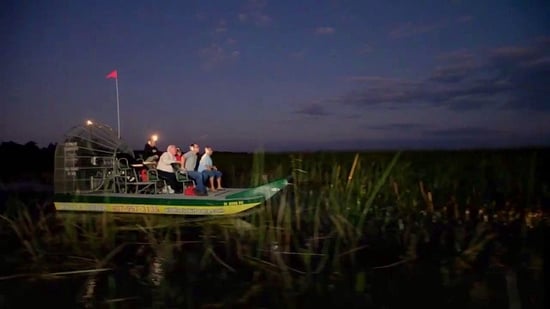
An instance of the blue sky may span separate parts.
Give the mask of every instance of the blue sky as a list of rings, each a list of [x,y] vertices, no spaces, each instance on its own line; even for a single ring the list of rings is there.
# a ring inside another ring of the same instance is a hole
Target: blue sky
[[[184,146],[193,142],[227,151],[355,149],[469,148],[550,144],[550,3],[540,0],[516,1],[499,0],[475,1],[366,1],[203,0],[175,1],[8,1],[0,3],[1,37],[0,56],[3,68],[0,72],[0,141],[37,142],[41,147],[60,140],[70,128],[89,119],[117,128],[115,80],[104,77],[113,70],[118,70],[121,135],[134,149],[140,149],[151,134],[159,133],[161,149],[172,143]]]

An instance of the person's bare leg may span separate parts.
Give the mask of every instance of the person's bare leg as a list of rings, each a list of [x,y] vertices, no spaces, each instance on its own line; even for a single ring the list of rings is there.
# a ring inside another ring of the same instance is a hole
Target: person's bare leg
[[[210,190],[212,191],[216,191],[215,187],[214,186],[214,178],[212,175],[210,178],[209,176]]]
[[[221,184],[221,177],[218,177],[217,180],[217,184],[218,188],[216,189],[220,190],[223,189],[223,188]]]

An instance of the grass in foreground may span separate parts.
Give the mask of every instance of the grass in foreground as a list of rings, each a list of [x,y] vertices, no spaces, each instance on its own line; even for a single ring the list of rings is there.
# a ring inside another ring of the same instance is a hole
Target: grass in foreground
[[[416,168],[405,155],[399,154],[366,159],[362,156],[312,158],[305,155],[291,155],[287,163],[269,167],[267,155],[259,154],[254,162],[250,180],[253,184],[292,172],[293,186],[282,195],[249,213],[223,219],[102,214],[98,215],[32,215],[27,211],[18,211],[2,217],[1,234],[6,241],[4,251],[13,250],[5,261],[0,284],[6,292],[3,299],[12,305],[26,302],[25,295],[41,293],[37,287],[63,286],[70,291],[70,299],[48,298],[52,302],[79,303],[95,307],[164,306],[222,306],[312,307],[316,305],[371,305],[375,307],[396,307],[403,304],[444,304],[456,308],[476,304],[500,304],[520,301],[527,307],[537,307],[542,305],[542,231],[547,224],[536,204],[545,194],[527,172],[517,179],[497,177],[503,183],[504,203],[486,196],[490,182],[481,178],[463,183],[456,165],[432,174]],[[506,288],[507,284],[516,282],[517,289]],[[533,192],[519,197],[514,192]]]

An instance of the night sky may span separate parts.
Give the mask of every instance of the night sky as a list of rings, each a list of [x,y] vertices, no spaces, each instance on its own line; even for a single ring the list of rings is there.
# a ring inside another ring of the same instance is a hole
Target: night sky
[[[23,1],[5,0],[0,3],[1,64],[0,77],[0,142],[35,142],[42,147],[59,141],[70,128],[89,119],[117,128],[115,79],[105,79],[112,70],[118,70],[121,135],[135,150],[141,150],[148,137],[155,132],[159,135],[159,148],[164,150],[170,142],[185,147],[194,142],[222,151],[255,151],[393,149],[496,147],[550,144],[550,0],[502,0],[366,1],[277,0],[83,1]]]

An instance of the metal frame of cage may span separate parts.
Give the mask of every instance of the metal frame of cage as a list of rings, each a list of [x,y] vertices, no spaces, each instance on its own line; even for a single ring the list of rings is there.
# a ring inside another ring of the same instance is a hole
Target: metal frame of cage
[[[55,153],[54,174],[54,189],[56,193],[83,193],[100,191],[105,192],[117,192],[117,177],[120,177],[117,157],[122,154],[134,158],[134,152],[122,139],[118,138],[117,133],[110,127],[103,124],[88,121],[84,124],[73,127],[65,134],[63,141],[57,144]]]

